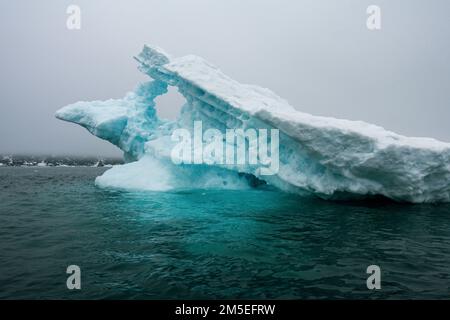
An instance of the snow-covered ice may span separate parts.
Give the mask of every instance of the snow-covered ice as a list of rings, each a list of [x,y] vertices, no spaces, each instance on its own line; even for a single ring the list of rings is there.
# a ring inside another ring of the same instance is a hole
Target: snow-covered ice
[[[146,46],[136,58],[140,70],[153,79],[138,86],[136,90],[127,94],[124,99],[74,103],[57,111],[56,118],[80,124],[95,135],[112,143],[123,150],[126,164],[114,167],[96,179],[96,185],[124,189],[161,191],[191,188],[248,188],[249,176],[261,179],[271,186],[287,192],[314,194],[324,199],[349,199],[380,195],[396,200],[417,203],[450,201],[450,144],[430,138],[420,138],[406,137],[365,122],[315,116],[295,110],[288,102],[267,89],[252,85],[241,84],[225,75],[216,67],[199,57],[191,55],[173,59],[161,49]],[[276,175],[262,176],[258,169],[249,165],[186,165],[176,165],[171,161],[170,152],[174,145],[170,135],[177,128],[192,128],[194,121],[203,121],[203,130],[214,128],[224,131],[228,129],[279,129],[279,169]],[[176,122],[161,119],[156,115],[155,98],[166,93],[168,86],[175,86],[186,99]]]

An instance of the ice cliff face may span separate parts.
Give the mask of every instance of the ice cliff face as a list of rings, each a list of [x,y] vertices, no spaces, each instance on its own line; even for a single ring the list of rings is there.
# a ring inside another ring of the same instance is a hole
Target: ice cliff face
[[[201,58],[192,55],[179,58],[172,58],[160,49],[146,46],[136,59],[139,63],[139,69],[154,80],[143,84],[120,100],[80,102],[62,108],[56,114],[57,118],[79,124],[95,135],[114,144],[123,150],[127,164],[113,167],[95,180],[99,186],[141,190],[166,190],[190,188],[246,188],[260,179],[283,191],[299,193],[311,193],[326,199],[347,199],[381,195],[395,200],[418,203],[425,202],[450,202],[450,144],[427,138],[411,138],[399,135],[368,123],[315,116],[297,111],[284,100],[269,90],[257,86],[241,84],[225,75],[218,69]],[[214,128],[224,131],[228,128],[250,129],[279,129],[279,171],[273,175],[262,175],[259,169],[249,165],[238,165],[174,164],[170,156],[174,143],[170,137],[175,128],[187,128],[192,130],[194,121],[203,121],[203,130]],[[166,93],[168,86],[175,86],[187,100],[176,122],[157,118],[154,98]]]

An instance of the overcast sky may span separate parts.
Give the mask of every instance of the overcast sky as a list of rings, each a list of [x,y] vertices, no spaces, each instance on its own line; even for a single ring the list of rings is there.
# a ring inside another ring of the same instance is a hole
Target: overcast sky
[[[450,0],[415,1],[411,0],[308,0],[304,1],[282,0],[153,0],[70,0],[12,1],[0,0],[0,153],[28,153],[79,154],[105,156],[122,154],[114,146],[91,135],[84,128],[54,119],[54,112],[64,105],[81,100],[119,98],[146,79],[137,69],[132,56],[138,54],[144,44],[158,45],[174,56],[193,54],[203,56],[237,81],[268,87],[290,102],[296,109],[318,115],[368,121],[405,135],[429,136],[450,142]],[[159,113],[173,118],[183,101],[175,90],[160,100]],[[370,32],[366,26],[366,8],[372,4],[379,5],[382,16],[382,30]],[[71,3],[81,7],[81,30],[67,30],[66,25],[66,9]]]

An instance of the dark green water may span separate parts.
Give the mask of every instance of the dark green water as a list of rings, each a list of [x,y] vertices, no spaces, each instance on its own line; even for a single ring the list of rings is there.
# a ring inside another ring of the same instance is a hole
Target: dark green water
[[[99,298],[134,299],[213,298],[450,298],[450,205],[403,205],[392,203],[334,203],[268,191],[198,191],[187,193],[131,193],[103,190],[94,187],[94,179],[106,169],[99,168],[0,168],[0,298],[62,299]],[[72,264],[80,265],[82,289],[77,292],[66,289],[66,267]],[[380,265],[382,290],[370,292],[366,286],[366,267],[372,264]]]

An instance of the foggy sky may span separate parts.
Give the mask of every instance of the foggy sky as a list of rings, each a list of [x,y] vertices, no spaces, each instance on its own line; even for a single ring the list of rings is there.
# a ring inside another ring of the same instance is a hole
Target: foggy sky
[[[78,154],[104,156],[122,154],[114,146],[91,135],[84,128],[55,119],[54,112],[62,106],[81,100],[120,98],[147,78],[138,71],[133,56],[138,54],[144,44],[158,45],[174,56],[193,54],[202,56],[236,80],[269,88],[290,102],[296,109],[314,114],[371,122],[401,134],[416,136],[429,136],[450,142],[450,46],[449,1],[375,0],[310,0],[304,1],[282,0],[265,1],[235,0],[72,0],[12,1],[0,0],[0,153]],[[173,89],[169,95],[159,98],[158,113],[173,119],[183,100]],[[366,27],[366,8],[372,4],[380,6],[382,14],[382,30],[370,32]],[[70,31],[66,27],[66,8],[70,3],[81,7],[81,30]]]

